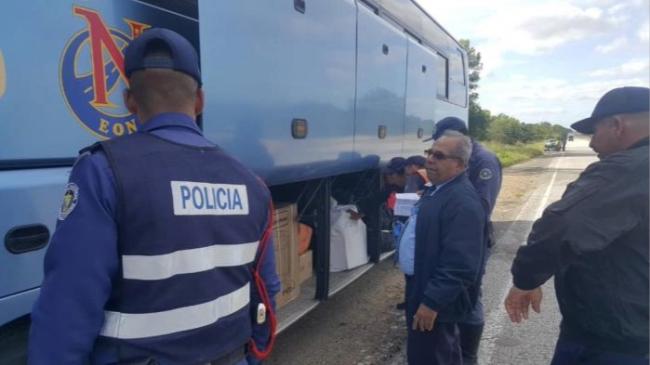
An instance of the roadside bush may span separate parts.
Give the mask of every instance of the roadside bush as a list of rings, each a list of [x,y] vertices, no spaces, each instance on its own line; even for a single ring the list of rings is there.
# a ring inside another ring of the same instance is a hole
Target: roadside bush
[[[544,143],[540,142],[525,144],[520,143],[512,144],[507,144],[495,142],[485,142],[484,144],[487,148],[495,153],[501,162],[504,168],[530,159],[538,156],[543,155]]]

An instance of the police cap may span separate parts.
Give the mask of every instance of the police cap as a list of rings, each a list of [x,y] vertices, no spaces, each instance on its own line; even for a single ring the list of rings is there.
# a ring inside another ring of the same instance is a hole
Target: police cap
[[[465,135],[469,133],[466,124],[460,119],[456,117],[450,116],[452,117],[446,117],[442,119],[436,123],[434,131],[431,138],[423,140],[423,142],[426,142],[440,138],[446,130],[452,130],[457,131]]]
[[[595,129],[596,122],[604,118],[620,114],[624,114],[645,112],[649,111],[650,101],[650,89],[646,87],[621,87],[609,91],[603,95],[596,105],[592,113],[591,117],[583,119],[572,124],[571,128],[581,133],[588,134],[593,134]]]
[[[134,71],[156,68],[159,69],[170,69],[187,74],[197,81],[200,87],[202,83],[197,52],[189,41],[179,34],[168,29],[160,28],[150,28],[145,31],[128,45],[124,52],[125,57],[124,62],[125,73],[128,79]],[[169,51],[169,56],[147,56],[152,50],[164,49]]]

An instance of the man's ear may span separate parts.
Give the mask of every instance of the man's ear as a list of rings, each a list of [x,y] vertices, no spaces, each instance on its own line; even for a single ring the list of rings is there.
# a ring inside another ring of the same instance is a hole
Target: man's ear
[[[625,127],[625,123],[622,117],[618,115],[612,117],[611,124],[612,127],[616,136],[619,137],[623,135]]]
[[[195,111],[195,115],[199,115],[202,114],[203,109],[204,105],[204,93],[202,89],[201,88],[197,88],[196,94],[196,98],[194,107]]]
[[[133,114],[137,115],[137,111],[138,111],[137,105],[133,97],[131,90],[128,88],[126,88],[123,93],[124,103],[127,109]]]

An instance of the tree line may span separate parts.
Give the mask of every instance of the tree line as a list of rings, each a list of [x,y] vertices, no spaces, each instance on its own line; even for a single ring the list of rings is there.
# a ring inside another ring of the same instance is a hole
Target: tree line
[[[567,128],[547,121],[541,121],[537,123],[525,123],[514,117],[503,113],[494,115],[487,109],[482,108],[479,103],[478,84],[483,65],[481,61],[481,54],[471,45],[469,40],[461,39],[460,43],[467,53],[468,57],[469,101],[469,113],[468,126],[470,135],[479,140],[488,140],[506,144],[527,143],[553,138],[558,139],[564,139],[571,130]]]

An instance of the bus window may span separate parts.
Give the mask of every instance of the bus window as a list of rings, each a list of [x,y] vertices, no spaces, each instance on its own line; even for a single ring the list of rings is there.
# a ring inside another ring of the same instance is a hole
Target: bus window
[[[451,58],[451,78],[454,83],[461,85],[465,85],[466,81],[465,80],[465,72],[464,68],[463,55],[461,51],[457,49],[457,53]]]
[[[438,98],[447,100],[449,96],[449,66],[448,59],[442,55],[436,52],[436,66],[437,88],[437,94]]]
[[[450,54],[449,63],[450,70],[449,94],[448,100],[452,103],[461,106],[465,106],[466,104],[467,87],[466,83],[464,59],[464,55],[460,49],[456,49],[456,52]]]

